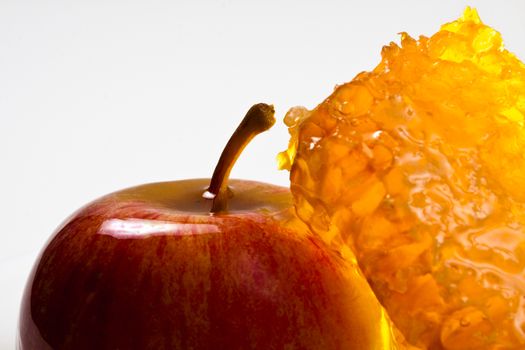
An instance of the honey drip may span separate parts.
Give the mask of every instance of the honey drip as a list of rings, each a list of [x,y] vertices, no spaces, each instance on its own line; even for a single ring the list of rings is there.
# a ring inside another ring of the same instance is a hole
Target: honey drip
[[[468,8],[460,19],[442,26],[436,34],[416,40],[402,32],[400,45],[392,43],[382,49],[382,62],[372,71],[360,73],[353,81],[337,87],[331,96],[311,111],[297,106],[284,117],[292,136],[288,150],[279,155],[280,166],[291,170],[291,188],[299,216],[317,233],[349,259],[356,259],[379,301],[383,304],[396,328],[402,333],[408,347],[420,349],[525,349],[525,80],[525,65],[503,47],[501,34],[481,22],[475,10]]]

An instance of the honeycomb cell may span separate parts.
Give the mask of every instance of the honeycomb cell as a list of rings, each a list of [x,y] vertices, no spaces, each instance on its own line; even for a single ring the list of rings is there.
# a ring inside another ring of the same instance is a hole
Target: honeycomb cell
[[[525,125],[525,65],[504,47],[499,33],[481,22],[475,10],[468,8],[462,17],[445,25],[433,36],[416,39],[402,32],[400,45],[393,43],[383,48],[381,62],[373,71],[360,73],[353,81],[337,87],[332,95],[311,111],[301,108],[293,108],[284,119],[292,134],[289,149],[279,155],[280,167],[290,169],[291,186],[298,214],[312,229],[345,255],[354,255],[373,290],[397,329],[411,346],[420,349],[525,349],[525,185]]]

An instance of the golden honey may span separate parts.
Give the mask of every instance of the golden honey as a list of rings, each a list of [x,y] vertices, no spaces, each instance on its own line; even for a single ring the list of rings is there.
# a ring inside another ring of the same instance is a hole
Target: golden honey
[[[461,19],[444,25],[434,36],[416,39],[402,32],[400,45],[393,43],[383,48],[381,62],[373,71],[360,73],[353,81],[337,87],[332,95],[311,111],[300,107],[290,110],[285,118],[292,137],[288,150],[279,155],[280,166],[291,170],[291,187],[299,216],[317,233],[349,259],[356,259],[377,297],[408,344],[419,349],[525,349],[525,343],[525,80],[525,65],[504,47],[499,33],[481,22],[475,10],[467,8]]]

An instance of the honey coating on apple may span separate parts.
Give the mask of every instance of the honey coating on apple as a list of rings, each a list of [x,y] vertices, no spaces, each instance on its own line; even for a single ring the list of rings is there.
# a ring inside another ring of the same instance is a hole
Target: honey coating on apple
[[[356,259],[378,298],[405,339],[407,348],[456,350],[481,349],[525,349],[525,125],[525,65],[503,47],[501,34],[481,22],[475,10],[468,8],[460,19],[442,26],[436,34],[416,40],[402,32],[400,45],[392,43],[382,49],[382,62],[372,71],[360,73],[353,81],[337,87],[334,93],[312,111],[300,107],[290,110],[285,118],[292,137],[288,150],[279,155],[280,167],[291,169],[291,186],[298,214],[311,228],[350,259]]]

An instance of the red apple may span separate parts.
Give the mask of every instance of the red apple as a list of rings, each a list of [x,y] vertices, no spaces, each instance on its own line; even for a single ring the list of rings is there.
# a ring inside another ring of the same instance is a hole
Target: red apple
[[[381,309],[356,267],[330,250],[295,217],[289,192],[285,188],[249,181],[230,181],[230,191],[224,184],[238,152],[231,153],[231,147],[241,150],[247,142],[240,142],[236,135],[243,134],[245,141],[254,136],[239,127],[220,161],[209,188],[214,200],[203,198],[202,193],[208,188],[209,180],[191,180],[143,185],[105,196],[82,209],[59,228],[43,251],[30,276],[23,299],[19,329],[19,349],[282,349],[389,349],[388,324]],[[264,110],[260,104],[256,113],[273,116],[273,109]]]

